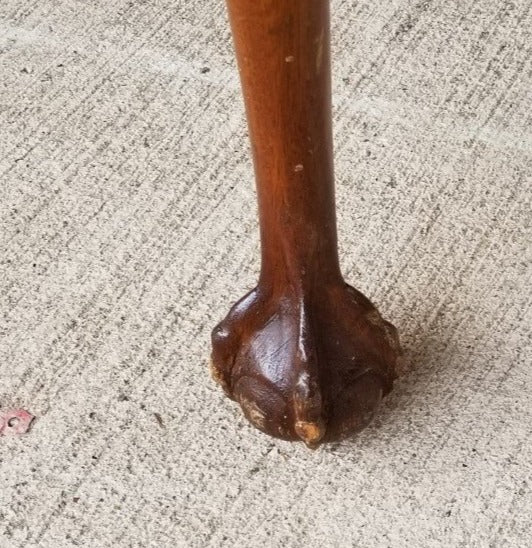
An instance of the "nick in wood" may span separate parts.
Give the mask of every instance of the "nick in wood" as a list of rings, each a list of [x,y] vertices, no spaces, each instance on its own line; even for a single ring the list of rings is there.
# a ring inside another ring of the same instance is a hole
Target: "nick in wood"
[[[331,111],[329,0],[227,0],[244,95],[252,145],[259,204],[262,261],[259,284],[232,308],[228,315],[213,331],[212,374],[230,397],[239,402],[247,418],[263,432],[287,440],[301,440],[311,447],[348,436],[366,426],[383,396],[391,390],[400,350],[396,329],[383,319],[369,300],[343,280],[340,270],[337,249],[332,148]]]

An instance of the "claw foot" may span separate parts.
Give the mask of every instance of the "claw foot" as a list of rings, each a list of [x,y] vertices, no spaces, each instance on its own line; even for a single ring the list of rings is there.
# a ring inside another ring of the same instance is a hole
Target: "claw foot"
[[[225,319],[212,332],[213,349],[211,367],[212,375],[229,397],[239,402],[247,419],[261,431],[284,440],[302,440],[311,448],[321,443],[342,439],[364,428],[370,421],[382,397],[391,390],[401,352],[396,329],[382,318],[370,301],[359,292],[345,283],[320,288],[318,295],[268,294],[257,287],[235,305]]]

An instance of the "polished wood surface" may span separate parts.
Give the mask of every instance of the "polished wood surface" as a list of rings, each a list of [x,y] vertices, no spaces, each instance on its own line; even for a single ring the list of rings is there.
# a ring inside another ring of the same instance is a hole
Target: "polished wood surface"
[[[230,397],[239,402],[247,418],[263,432],[288,440],[302,440],[311,447],[348,436],[366,426],[382,397],[391,390],[400,351],[396,329],[383,319],[366,297],[345,283],[340,272],[337,249],[332,149],[329,6],[328,0],[227,0],[244,96],[252,146],[258,196],[262,257],[259,284],[232,308],[228,315],[213,331],[212,374]]]

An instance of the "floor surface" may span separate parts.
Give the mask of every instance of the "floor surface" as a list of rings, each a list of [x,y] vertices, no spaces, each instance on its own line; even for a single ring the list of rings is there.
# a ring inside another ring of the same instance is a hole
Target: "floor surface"
[[[346,279],[372,299],[400,331],[410,369],[381,408],[373,425],[355,439],[311,452],[303,446],[273,440],[252,429],[208,377],[209,330],[258,279],[259,253],[254,184],[241,97],[223,1],[147,0],[142,1],[1,0],[0,15],[0,406],[26,408],[37,417],[25,436],[0,438],[0,548],[125,547],[341,547],[532,547],[531,355],[532,7],[530,0],[336,0],[332,1],[335,151],[341,260]]]

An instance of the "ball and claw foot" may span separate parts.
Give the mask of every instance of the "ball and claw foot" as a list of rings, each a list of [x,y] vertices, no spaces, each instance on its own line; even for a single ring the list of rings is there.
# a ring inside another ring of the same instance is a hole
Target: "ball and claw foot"
[[[389,392],[396,377],[401,351],[396,329],[382,318],[371,302],[359,292],[345,283],[321,288],[317,295],[269,294],[257,287],[235,304],[227,316],[212,332],[213,349],[210,373],[230,398],[239,402],[247,419],[260,430],[272,436],[286,440],[301,440],[312,449],[323,443],[341,440],[361,430],[370,422],[382,397]]]

